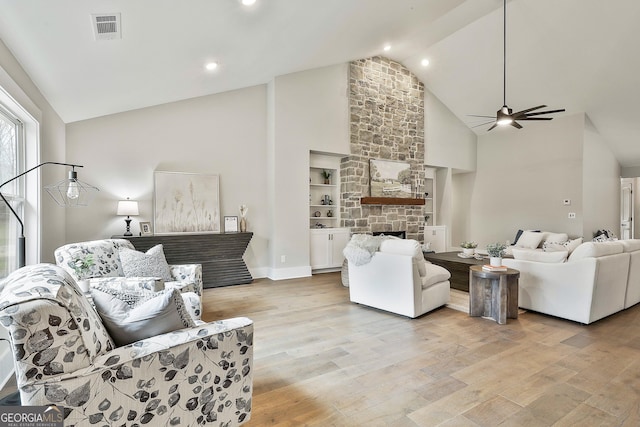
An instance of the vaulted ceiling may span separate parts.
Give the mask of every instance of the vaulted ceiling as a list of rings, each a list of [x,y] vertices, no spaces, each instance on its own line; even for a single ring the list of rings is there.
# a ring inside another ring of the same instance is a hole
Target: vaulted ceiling
[[[243,6],[239,0],[134,0],[81,1],[77,0],[0,0],[0,37],[63,120],[67,123],[119,112],[270,82],[276,76],[383,54],[409,67],[458,118],[471,127],[478,123],[469,114],[493,115],[502,104],[502,0],[260,0],[252,7]],[[584,112],[615,154],[622,166],[640,166],[640,51],[636,46],[640,38],[640,0],[509,0],[507,7],[507,104],[516,110],[546,103],[552,109],[566,108],[566,115]],[[92,28],[91,13],[121,13],[122,39],[96,42]],[[217,70],[205,71],[204,64],[213,60],[219,63]],[[487,126],[472,128],[479,134],[486,132]],[[431,61],[427,68],[419,64],[424,57]],[[544,126],[544,123],[524,122],[524,126]],[[392,48],[383,52],[386,43]]]

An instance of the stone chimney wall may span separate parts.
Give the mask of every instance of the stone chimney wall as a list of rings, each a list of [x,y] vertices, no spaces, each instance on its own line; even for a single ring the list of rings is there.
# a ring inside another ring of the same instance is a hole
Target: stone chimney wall
[[[365,233],[391,231],[406,231],[408,237],[422,242],[424,234],[424,206],[406,205],[360,205],[360,198],[370,196],[369,179],[369,159],[401,161],[410,163],[413,197],[424,198],[425,155],[424,132],[424,85],[409,70],[399,63],[382,56],[350,62],[350,156],[341,161],[341,216],[342,226],[351,228],[353,233]]]

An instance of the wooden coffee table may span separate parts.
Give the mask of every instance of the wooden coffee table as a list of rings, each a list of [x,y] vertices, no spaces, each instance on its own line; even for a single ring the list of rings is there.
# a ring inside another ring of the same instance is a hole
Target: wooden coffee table
[[[424,253],[425,259],[434,264],[442,267],[448,270],[451,274],[450,282],[451,288],[467,292],[469,291],[469,268],[474,265],[479,265],[488,264],[488,257],[481,260],[473,258],[462,258],[457,255],[461,252],[442,252],[440,253]]]

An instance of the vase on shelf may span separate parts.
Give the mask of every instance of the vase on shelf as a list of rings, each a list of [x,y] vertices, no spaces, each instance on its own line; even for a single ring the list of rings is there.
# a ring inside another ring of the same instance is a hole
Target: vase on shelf
[[[240,231],[242,232],[246,232],[247,230],[247,223],[245,218],[243,216],[240,220]]]
[[[490,265],[496,267],[498,267],[502,265],[502,258],[500,257],[490,257]]]

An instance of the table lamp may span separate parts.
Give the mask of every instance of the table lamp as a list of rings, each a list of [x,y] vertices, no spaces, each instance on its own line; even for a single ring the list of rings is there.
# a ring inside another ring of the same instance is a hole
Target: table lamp
[[[139,215],[138,201],[130,201],[128,197],[127,200],[119,200],[117,208],[117,215],[122,216],[128,216],[125,220],[126,226],[126,231],[123,236],[132,236],[130,229],[130,225],[131,221],[130,217],[131,215],[135,216]]]

